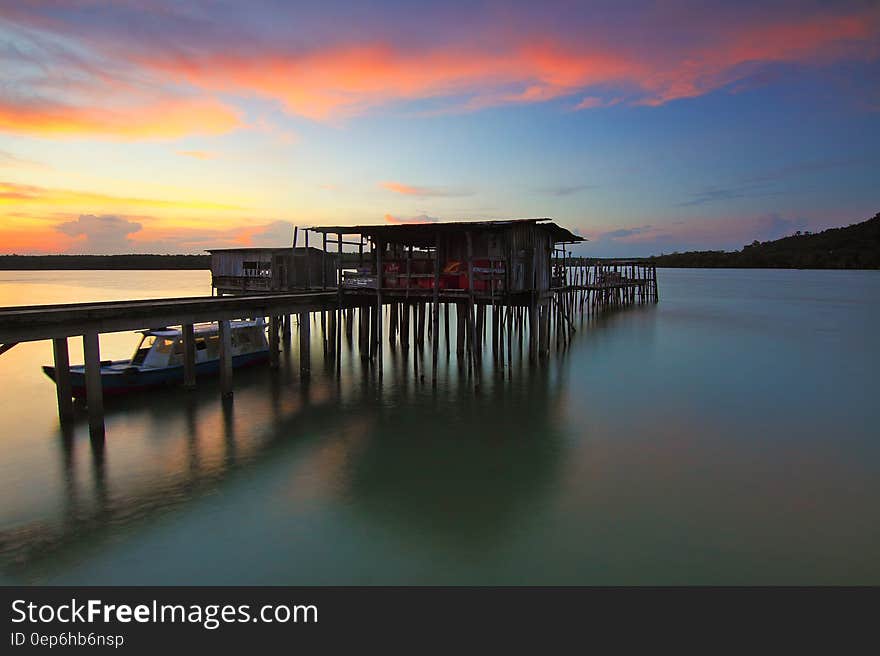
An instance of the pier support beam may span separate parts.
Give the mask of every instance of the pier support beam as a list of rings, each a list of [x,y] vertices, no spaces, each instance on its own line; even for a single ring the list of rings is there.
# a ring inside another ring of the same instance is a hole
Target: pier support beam
[[[231,328],[229,320],[220,320],[218,323],[219,341],[219,361],[220,375],[221,395],[224,399],[231,397],[233,393],[232,380],[232,355]]]
[[[285,350],[288,350],[291,342],[291,315],[286,314],[282,316],[282,342],[284,346]]]
[[[377,288],[375,335],[374,343],[376,344],[376,360],[378,376],[381,380],[383,373],[383,343],[382,339],[383,325],[383,306],[382,293],[383,275],[382,252],[385,247],[384,242],[379,242],[375,244],[376,248],[376,267],[377,275],[376,290]]]
[[[277,315],[271,315],[269,321],[269,339],[270,361],[270,367],[274,369],[279,367],[279,357],[280,317]]]
[[[529,334],[529,360],[532,364],[537,360],[538,352],[539,325],[538,316],[538,305],[533,299],[528,308]]]
[[[310,370],[310,315],[307,311],[299,314],[299,345],[300,367],[301,378],[304,379],[308,378]]]
[[[99,339],[98,333],[93,331],[83,334],[83,347],[85,367],[85,382],[89,423],[90,434],[95,437],[103,436],[105,428],[104,423],[103,391],[102,387]]]
[[[194,328],[192,324],[182,325],[184,358],[184,387],[190,390],[195,388],[196,384],[196,358],[195,347]]]
[[[433,278],[432,337],[432,386],[437,387],[438,373],[439,337],[439,313],[440,315],[439,300],[440,266],[440,233],[435,234],[435,252]]]
[[[70,420],[73,416],[73,404],[69,361],[68,342],[66,337],[53,339],[53,347],[57,401],[58,403],[59,418],[62,424]]]

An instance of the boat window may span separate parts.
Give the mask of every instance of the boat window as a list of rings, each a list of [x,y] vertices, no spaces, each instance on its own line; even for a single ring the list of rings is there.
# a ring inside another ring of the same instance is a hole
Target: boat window
[[[147,335],[144,336],[133,357],[131,364],[134,365],[142,365],[146,357],[153,345],[156,339],[155,335]]]
[[[159,353],[167,354],[172,352],[174,348],[176,340],[167,337],[165,338],[159,338],[158,343],[155,344],[155,350]]]

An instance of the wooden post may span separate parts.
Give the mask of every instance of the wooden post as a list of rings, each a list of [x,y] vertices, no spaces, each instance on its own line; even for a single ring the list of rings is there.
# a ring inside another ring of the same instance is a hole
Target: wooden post
[[[184,387],[187,389],[194,389],[196,385],[196,358],[194,332],[194,328],[193,324],[186,324],[182,326],[183,330],[184,372]]]
[[[507,348],[508,370],[508,378],[512,380],[513,356],[512,338],[513,328],[513,312],[512,308],[508,303],[507,310]]]
[[[304,251],[305,273],[305,280],[306,284],[305,286],[307,290],[311,288],[311,277],[310,273],[311,269],[310,264],[309,239],[309,230],[304,228]]]
[[[322,289],[327,289],[326,270],[326,264],[327,242],[327,232],[322,232],[323,240],[321,261]]]
[[[231,397],[233,392],[232,383],[232,355],[231,326],[229,320],[220,320],[218,323],[219,345],[219,361],[221,394],[222,398],[226,398]]]
[[[449,321],[450,305],[448,302],[443,304],[444,306],[444,326],[445,348],[446,355],[448,356],[450,352],[450,335],[449,328],[450,324]]]
[[[416,346],[420,349],[424,346],[425,326],[426,304],[420,300],[416,302],[417,314],[417,321],[416,328],[417,332],[415,340]]]
[[[64,423],[70,420],[73,416],[73,406],[69,359],[68,342],[67,337],[53,339],[53,347],[57,401],[60,421]]]
[[[411,264],[412,252],[413,248],[411,245],[407,247],[405,263],[406,281],[406,290],[405,295],[408,299],[409,295],[409,290],[411,286]]]
[[[83,334],[83,348],[85,364],[85,382],[90,434],[97,437],[104,434],[104,425],[103,388],[102,390],[99,336],[95,330]]]
[[[464,305],[461,301],[457,301],[455,305],[456,309],[457,329],[457,339],[456,352],[459,357],[464,354],[465,346],[466,329],[465,318],[465,312]]]
[[[437,387],[438,371],[439,339],[439,295],[440,273],[440,235],[438,231],[435,238],[435,255],[433,285],[433,316],[432,339],[432,386]]]
[[[473,243],[471,231],[466,232],[468,280],[468,333],[470,340],[471,359],[474,369],[475,386],[479,387],[480,383],[480,369],[479,362],[477,358],[476,331],[474,312],[474,288],[473,265]]]
[[[401,308],[401,326],[400,333],[401,345],[403,349],[408,349],[410,344],[410,303],[407,301],[403,301]]]
[[[301,379],[308,378],[310,370],[310,314],[306,311],[299,314],[299,354]]]
[[[336,330],[336,348],[335,348],[337,360],[337,375],[341,375],[341,354],[342,332],[342,327],[344,319],[343,312],[343,242],[341,231],[337,236],[338,257],[337,274],[338,316]]]
[[[278,368],[279,364],[279,317],[276,315],[271,315],[269,319],[269,339],[270,361],[270,368]]]
[[[280,315],[279,319],[280,321],[281,343],[285,348],[289,345],[290,337],[289,319],[289,315]]]
[[[538,318],[538,304],[533,299],[528,308],[529,330],[529,356],[530,362],[535,362],[537,358],[538,352],[539,323]]]
[[[382,264],[382,253],[384,246],[383,241],[376,244],[376,287],[377,291],[376,308],[376,332],[375,339],[376,347],[377,369],[379,377],[382,378],[383,368],[383,354],[382,331],[383,331],[382,292],[383,273]]]

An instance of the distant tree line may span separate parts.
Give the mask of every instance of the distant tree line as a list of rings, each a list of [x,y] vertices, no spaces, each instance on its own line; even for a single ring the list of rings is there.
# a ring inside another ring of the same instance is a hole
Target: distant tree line
[[[210,255],[156,255],[146,254],[106,255],[13,255],[0,255],[0,270],[150,270],[173,269],[210,269]]]
[[[755,241],[738,251],[695,251],[667,254],[646,258],[651,262],[662,267],[742,268],[880,269],[880,213],[867,221],[840,228],[833,228],[817,233],[799,231],[790,236],[775,240],[763,242]]]

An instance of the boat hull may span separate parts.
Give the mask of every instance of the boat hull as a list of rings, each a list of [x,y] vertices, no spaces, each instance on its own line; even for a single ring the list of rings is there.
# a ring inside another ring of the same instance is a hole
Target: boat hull
[[[101,364],[101,382],[104,395],[109,396],[121,395],[183,383],[184,369],[183,365],[151,369],[121,368],[127,361],[116,361]],[[266,350],[232,356],[232,365],[234,369],[263,364],[269,360],[269,352]],[[72,394],[75,398],[86,399],[84,366],[71,366],[70,371]],[[198,378],[219,375],[219,359],[196,363],[196,374]],[[42,367],[45,374],[55,382],[55,367],[46,365]]]

